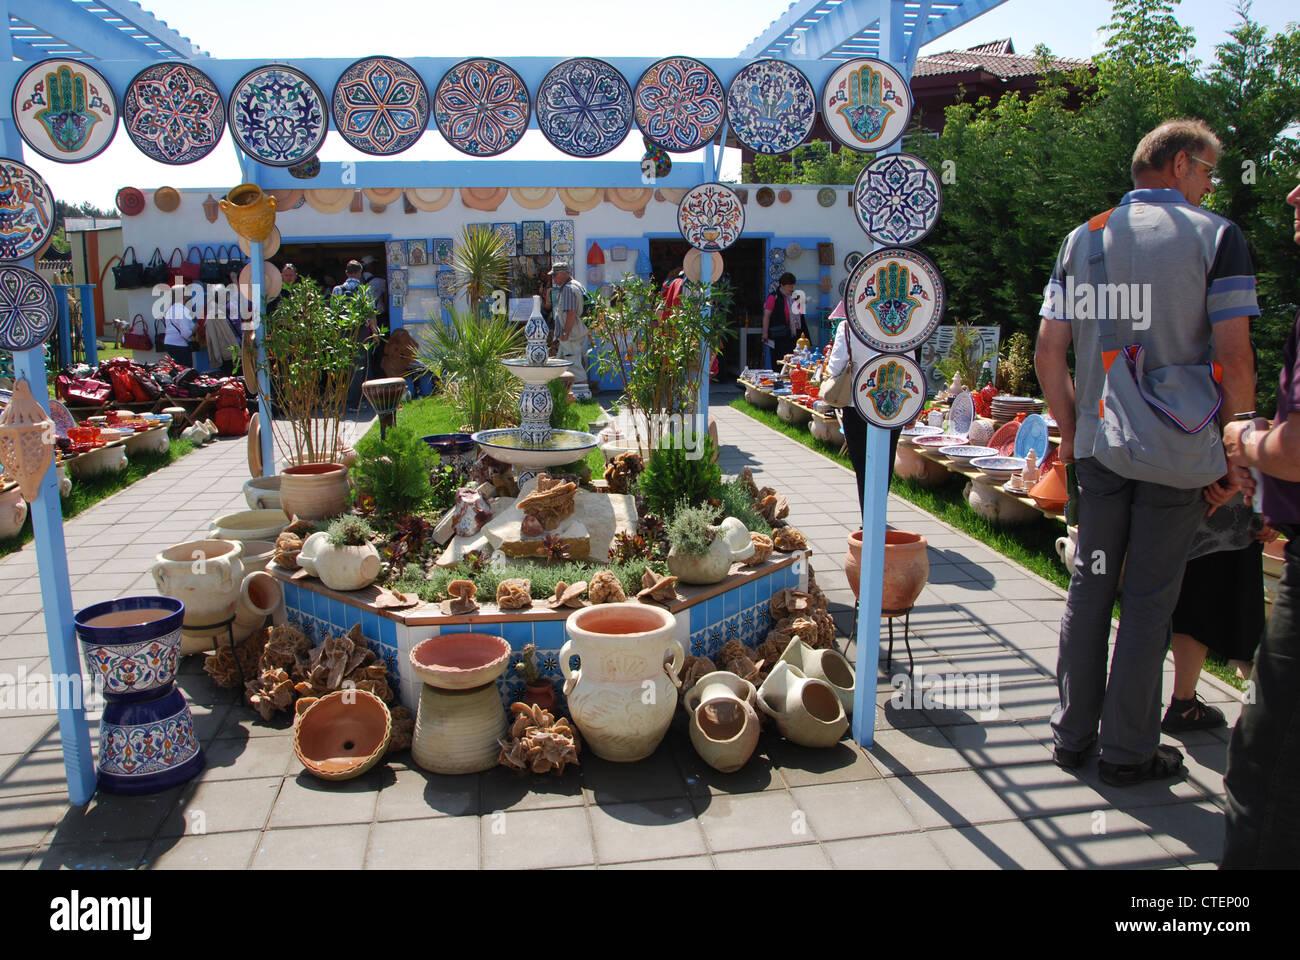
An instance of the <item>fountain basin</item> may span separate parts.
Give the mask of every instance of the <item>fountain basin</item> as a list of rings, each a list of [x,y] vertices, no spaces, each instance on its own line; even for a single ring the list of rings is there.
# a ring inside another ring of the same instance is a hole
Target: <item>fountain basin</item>
[[[482,450],[497,460],[518,467],[529,469],[570,463],[585,457],[586,453],[596,447],[598,441],[594,435],[580,431],[564,430],[553,430],[549,441],[542,445],[525,444],[517,427],[476,432],[472,437]]]
[[[551,358],[543,365],[534,365],[529,363],[525,357],[502,360],[502,364],[509,369],[512,374],[526,383],[543,384],[555,379],[572,366],[572,361],[555,358]]]

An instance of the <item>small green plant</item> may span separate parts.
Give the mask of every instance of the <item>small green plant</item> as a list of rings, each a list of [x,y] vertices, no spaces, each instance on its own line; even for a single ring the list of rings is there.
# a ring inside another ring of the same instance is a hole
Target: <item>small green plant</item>
[[[652,451],[645,468],[636,481],[636,492],[645,498],[646,507],[650,512],[661,515],[670,515],[674,504],[683,499],[690,505],[701,505],[718,498],[721,493],[721,471],[713,457],[715,446],[707,437],[696,451],[657,448]]]
[[[554,429],[585,430],[586,426],[582,421],[573,401],[570,400],[570,393],[567,383],[559,379],[549,381],[548,386],[552,399],[553,407],[550,419],[550,426]]]
[[[370,542],[374,535],[374,531],[368,523],[363,518],[353,515],[345,515],[333,521],[328,528],[328,542],[335,547],[362,546]]]
[[[536,661],[536,645],[528,642],[522,649],[520,659],[514,663],[514,669],[525,683],[530,685],[537,684],[542,677]]]
[[[707,553],[716,533],[712,528],[715,511],[712,507],[692,505],[683,500],[677,506],[668,527],[667,535],[671,548],[681,554],[692,555],[701,555]]]
[[[1017,332],[1012,334],[1005,345],[1005,354],[998,365],[998,378],[1006,392],[1016,396],[1025,396],[1035,383],[1033,349],[1030,339],[1024,332]]]
[[[431,485],[429,503],[430,510],[440,514],[453,507],[458,489],[466,484],[468,479],[466,470],[450,465],[442,465],[433,470],[430,480]]]
[[[520,382],[500,361],[522,354],[524,343],[522,328],[503,314],[493,314],[483,319],[468,311],[452,310],[447,324],[432,318],[416,360],[418,365],[441,378],[447,396],[461,421],[471,432],[509,426],[517,422]]]
[[[749,531],[771,535],[771,528],[754,507],[748,493],[737,479],[722,484],[720,496],[722,507],[717,519],[719,523],[725,516],[731,516],[741,521]]]
[[[358,444],[358,459],[351,470],[358,497],[373,497],[376,511],[380,516],[389,517],[416,511],[428,502],[432,492],[430,477],[435,457],[433,451],[407,427],[399,425],[388,430],[386,439],[381,440],[377,433],[368,433]]]

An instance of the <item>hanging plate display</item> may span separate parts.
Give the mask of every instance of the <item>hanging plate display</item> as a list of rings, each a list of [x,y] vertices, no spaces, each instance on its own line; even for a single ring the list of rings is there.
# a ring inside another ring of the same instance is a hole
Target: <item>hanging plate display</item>
[[[924,406],[927,396],[925,376],[911,356],[903,355],[880,354],[867,361],[859,370],[854,379],[853,397],[856,408],[863,418],[873,425],[889,430],[910,425]]]
[[[45,343],[57,322],[57,308],[53,288],[40,275],[24,267],[13,265],[0,266],[0,349],[16,352],[33,349]]]
[[[679,203],[678,214],[678,227],[682,235],[693,247],[707,252],[725,250],[739,239],[743,230],[745,218],[744,207],[734,190],[722,183],[705,183],[690,189]]]
[[[359,59],[345,70],[334,88],[332,106],[334,124],[345,140],[355,148],[367,154],[383,156],[400,153],[414,144],[426,129],[430,112],[428,91],[419,74],[403,61],[386,55]]]
[[[846,315],[853,333],[868,346],[878,351],[901,353],[910,351],[925,341],[939,324],[943,314],[945,295],[943,280],[936,265],[922,254],[907,248],[885,248],[861,260],[847,280]]]
[[[836,191],[831,187],[821,187],[817,194],[817,201],[820,206],[827,208],[834,206],[836,199]]]
[[[326,97],[311,78],[291,66],[269,65],[254,69],[238,81],[230,96],[228,112],[230,129],[237,145],[254,159],[269,166],[282,167],[294,166],[313,157],[325,140],[329,122]]]
[[[760,59],[743,67],[732,81],[727,94],[727,119],[732,131],[743,145],[760,154],[785,154],[804,142],[811,131],[816,118],[817,97],[812,84],[797,67],[777,59]]]
[[[724,119],[725,92],[719,79],[709,67],[697,60],[686,57],[670,57],[652,64],[640,77],[634,93],[636,123],[641,131],[657,145],[671,152],[690,152],[700,148],[716,135]]]
[[[568,155],[585,158],[596,157],[608,153],[623,142],[631,128],[633,116],[631,87],[619,72],[603,61],[589,58],[576,58],[561,62],[547,73],[538,89],[536,107],[539,129],[555,147]]]
[[[26,70],[15,85],[12,98],[12,116],[24,141],[43,157],[60,162],[71,163],[86,161],[99,154],[109,145],[116,131],[119,109],[112,87],[100,73],[80,60],[55,58],[37,63]]]
[[[315,177],[319,174],[321,168],[319,158],[315,156],[313,156],[307,160],[289,167],[288,171],[291,176],[298,179],[311,179]]]
[[[896,154],[878,158],[862,170],[854,186],[853,197],[854,212],[861,227],[875,242],[888,246],[910,246],[925,238],[937,223],[941,210],[941,190],[938,178],[925,162],[912,155]]]
[[[137,148],[151,159],[167,164],[178,165],[193,163],[210,153],[220,141],[226,124],[226,107],[220,92],[213,81],[198,69],[185,63],[167,62],[146,67],[131,80],[124,95],[122,113],[124,129]]]
[[[844,268],[846,272],[851,273],[863,257],[862,253],[857,251],[853,251],[845,256],[843,263]]]
[[[775,201],[775,192],[769,187],[760,187],[756,193],[756,201],[762,207],[771,207]]]
[[[132,187],[123,187],[116,193],[115,202],[120,212],[126,216],[137,216],[147,207],[144,195],[139,189]]]
[[[50,239],[55,227],[55,200],[43,178],[33,170],[17,160],[0,158],[0,261],[19,260],[39,253]]]
[[[521,77],[506,64],[490,59],[471,59],[455,65],[439,82],[434,99],[434,115],[439,130],[453,147],[472,156],[492,156],[506,152],[519,141],[528,127],[531,109],[528,91]]]
[[[855,150],[876,152],[892,144],[902,136],[910,121],[914,101],[907,83],[897,71],[887,63],[873,58],[860,58],[843,63],[829,77],[823,89],[821,107],[825,123],[831,134],[841,143]]]

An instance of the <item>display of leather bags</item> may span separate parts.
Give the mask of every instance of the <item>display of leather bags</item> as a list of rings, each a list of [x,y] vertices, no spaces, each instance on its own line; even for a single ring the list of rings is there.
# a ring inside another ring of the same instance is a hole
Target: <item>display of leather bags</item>
[[[143,286],[150,287],[160,284],[169,284],[169,267],[159,248],[156,248],[148,263],[143,269]]]
[[[215,283],[224,283],[228,279],[224,273],[224,262],[221,258],[219,250],[211,246],[207,246],[201,251],[198,280],[204,284]]]
[[[88,378],[73,378],[60,373],[55,382],[56,394],[67,403],[95,406],[101,406],[113,396],[113,389],[111,385],[98,379]]]
[[[120,264],[112,266],[115,289],[135,289],[143,286],[143,266],[138,262],[133,246],[128,246],[123,251]],[[130,260],[126,260],[129,254]]]
[[[202,252],[198,246],[191,245],[185,259],[180,265],[177,272],[187,284],[199,281],[201,262],[203,258]]]

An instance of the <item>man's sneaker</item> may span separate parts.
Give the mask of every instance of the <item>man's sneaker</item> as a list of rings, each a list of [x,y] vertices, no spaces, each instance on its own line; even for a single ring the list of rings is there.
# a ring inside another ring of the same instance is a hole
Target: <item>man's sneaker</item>
[[[1106,783],[1117,787],[1133,786],[1149,780],[1171,779],[1184,772],[1183,755],[1176,748],[1160,745],[1153,756],[1143,763],[1123,765],[1110,763],[1102,759],[1099,764],[1100,778]]]
[[[1226,725],[1226,720],[1222,711],[1206,703],[1197,696],[1190,700],[1173,699],[1161,723],[1161,728],[1164,732],[1172,734],[1192,730],[1216,728]]]

